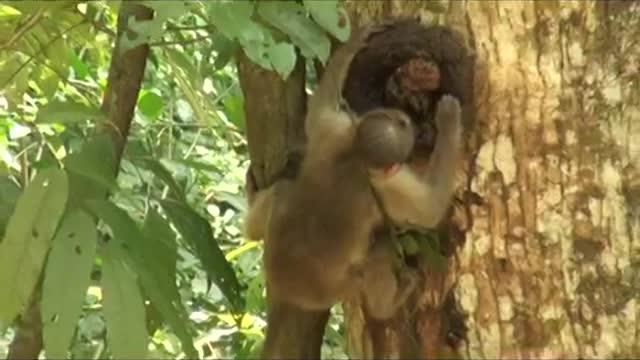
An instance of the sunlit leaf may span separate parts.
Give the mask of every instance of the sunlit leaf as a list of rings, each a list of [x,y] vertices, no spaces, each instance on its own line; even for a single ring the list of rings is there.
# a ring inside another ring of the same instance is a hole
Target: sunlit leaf
[[[164,102],[161,96],[152,91],[143,91],[138,101],[138,107],[143,114],[148,117],[152,119],[157,119],[160,115],[164,109]]]
[[[237,95],[230,95],[224,98],[223,103],[226,115],[229,120],[243,132],[247,131],[246,130],[246,125],[244,107],[244,100],[241,94]]]
[[[39,108],[35,121],[39,123],[72,123],[103,118],[104,115],[99,108],[75,102],[54,100]]]
[[[338,0],[304,0],[303,3],[315,21],[321,26],[341,41],[345,41],[349,38],[350,30],[350,23],[347,15],[343,8],[338,8]],[[345,23],[342,27],[340,25],[341,16]]]
[[[2,4],[0,4],[0,21],[10,21],[14,19],[19,18],[21,14],[18,10],[12,7]]]
[[[103,311],[105,316],[107,332],[107,338],[112,355],[116,359],[145,359],[147,355],[147,332],[143,299],[134,270],[125,262],[125,253],[122,247],[122,242],[117,239],[113,239],[104,247],[102,269],[103,305]]]
[[[29,14],[45,10],[52,10],[57,9],[66,8],[72,5],[76,1],[49,1],[25,0],[20,1],[9,1],[10,6],[18,10],[24,14]]]
[[[189,207],[181,203],[164,199],[161,203],[164,210],[185,240],[195,249],[196,254],[200,260],[202,265],[210,279],[215,283],[232,305],[235,311],[241,311],[243,304],[239,282],[233,269],[225,257],[214,238],[209,222]]]
[[[84,62],[80,58],[74,50],[69,50],[68,55],[68,60],[72,67],[75,73],[75,77],[78,79],[85,79],[89,74],[89,69],[88,65]]]
[[[52,242],[51,249],[48,256],[43,285],[42,306],[41,310],[42,314],[44,349],[48,358],[63,359],[67,357],[67,351],[74,333],[78,319],[81,313],[90,279],[90,271],[93,264],[96,248],[97,237],[96,226],[92,218],[85,211],[77,210],[65,216]]]
[[[21,125],[22,124],[15,123],[11,125],[11,127],[9,131],[9,138],[13,140],[19,139],[28,135],[32,133],[32,129],[30,127]]]
[[[0,244],[0,287],[3,291],[0,301],[0,323],[10,323],[24,307],[40,277],[41,271],[54,233],[65,208],[69,189],[66,174],[61,170],[53,168],[40,171],[26,188],[18,201],[14,212],[8,223],[6,232],[3,240]]]

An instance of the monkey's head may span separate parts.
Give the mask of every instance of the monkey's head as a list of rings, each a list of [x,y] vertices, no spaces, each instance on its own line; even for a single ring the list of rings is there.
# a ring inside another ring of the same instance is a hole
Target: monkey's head
[[[386,108],[380,108],[369,111],[362,115],[356,133],[354,144],[354,150],[367,167],[374,169],[383,169],[399,163],[405,162],[411,154],[414,145],[415,137],[415,128],[409,116],[404,112],[396,109]]]

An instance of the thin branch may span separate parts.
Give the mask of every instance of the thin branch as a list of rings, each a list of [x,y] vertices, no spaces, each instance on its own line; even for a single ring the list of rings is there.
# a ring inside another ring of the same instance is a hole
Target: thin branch
[[[77,8],[76,7],[74,12],[80,15],[89,23],[93,25],[95,29],[100,31],[112,37],[116,37],[116,32],[108,27],[104,21],[100,21],[90,18],[87,13],[84,13]]]
[[[193,39],[186,40],[170,41],[160,41],[148,44],[152,47],[162,46],[181,45],[185,45],[200,42],[206,40],[210,38],[209,36],[201,36]]]
[[[204,25],[182,26],[176,26],[171,24],[167,24],[167,30],[170,31],[189,31],[204,30],[211,31],[215,29],[216,28],[212,25],[206,24],[208,25]]]
[[[18,41],[41,20],[44,14],[44,9],[39,9],[36,13],[29,17],[25,23],[21,26],[9,40],[0,46],[0,51],[8,48],[14,45]]]

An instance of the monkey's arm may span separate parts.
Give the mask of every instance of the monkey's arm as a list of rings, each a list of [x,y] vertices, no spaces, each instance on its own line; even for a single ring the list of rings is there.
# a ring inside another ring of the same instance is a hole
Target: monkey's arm
[[[427,228],[431,228],[438,224],[447,211],[455,189],[455,178],[457,166],[461,155],[461,128],[461,113],[459,101],[451,96],[445,95],[439,102],[435,120],[438,127],[438,134],[434,150],[429,159],[429,163],[425,174],[422,176],[407,164],[403,164],[401,169],[391,177],[378,181],[374,179],[373,184],[379,192],[387,212],[393,221],[398,225],[407,225]]]
[[[354,32],[349,40],[338,48],[331,57],[314,93],[310,98],[308,104],[307,116],[305,122],[305,130],[309,142],[319,143],[324,152],[327,147],[331,148],[335,146],[328,144],[327,139],[333,139],[337,136],[346,135],[350,136],[352,126],[357,117],[351,115],[342,96],[343,85],[348,73],[349,67],[355,55],[364,47],[369,36],[382,28],[374,26]],[[312,149],[316,149],[316,146],[308,146]]]

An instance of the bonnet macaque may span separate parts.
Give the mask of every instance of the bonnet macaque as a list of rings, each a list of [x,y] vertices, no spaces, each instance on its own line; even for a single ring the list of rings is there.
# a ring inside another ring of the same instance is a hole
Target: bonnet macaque
[[[374,230],[383,224],[383,216],[370,184],[376,189],[389,216],[399,224],[432,227],[440,220],[449,204],[454,186],[455,162],[459,154],[460,134],[460,106],[453,97],[445,96],[439,104],[436,116],[439,132],[438,139],[426,175],[419,174],[405,163],[413,147],[415,130],[409,117],[401,111],[392,109],[377,109],[358,117],[351,113],[341,101],[341,90],[351,59],[365,43],[372,30],[357,33],[336,52],[330,61],[315,93],[310,99],[305,127],[308,139],[307,150],[298,177],[292,180],[283,180],[250,198],[251,208],[245,220],[245,235],[252,239],[265,238],[265,266],[270,297],[277,298],[310,310],[328,309],[337,301],[359,293],[383,293],[384,299],[366,296],[367,306],[373,317],[384,318],[391,316],[415,287],[415,274],[397,277],[393,271],[393,249],[391,244],[372,243]]]

